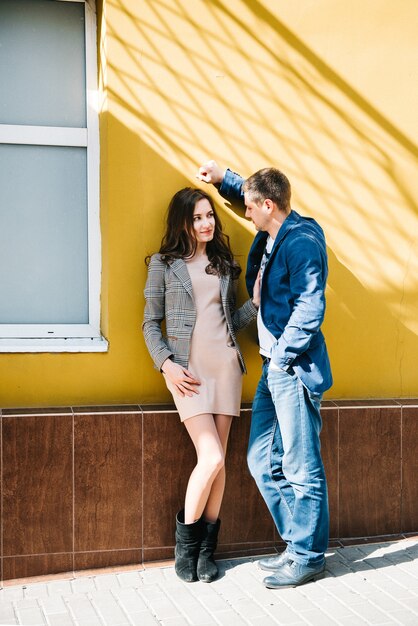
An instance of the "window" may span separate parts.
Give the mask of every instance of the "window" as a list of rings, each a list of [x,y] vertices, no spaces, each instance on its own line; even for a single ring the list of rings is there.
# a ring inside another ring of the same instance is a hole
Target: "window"
[[[0,7],[0,349],[4,351],[26,350],[106,350],[107,344],[100,336],[100,268],[99,179],[99,149],[96,64],[96,27],[94,5],[88,0],[1,0]]]

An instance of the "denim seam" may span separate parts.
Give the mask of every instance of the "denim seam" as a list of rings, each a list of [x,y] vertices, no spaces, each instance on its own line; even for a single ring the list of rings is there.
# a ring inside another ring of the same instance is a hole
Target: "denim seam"
[[[298,381],[299,414],[301,418],[302,439],[304,464],[304,480],[306,485],[308,482],[308,473],[306,466],[307,451],[306,450],[306,413],[308,413],[305,402],[304,393],[304,388],[302,383]],[[308,496],[309,495],[310,528],[309,536],[310,540],[308,547],[309,551],[312,551],[314,540],[314,534],[315,526],[313,521],[314,517],[314,513],[313,509],[314,503],[313,494],[311,493],[311,489],[309,486]],[[302,411],[304,411],[304,415],[302,419]]]
[[[275,432],[278,427],[278,418],[276,412],[276,406],[275,408],[275,413],[273,418],[273,422],[269,444],[268,459],[268,466],[269,476],[271,480],[274,487],[280,495],[281,500],[283,501],[288,511],[291,518],[293,517],[293,514],[286,499],[283,494],[282,490],[277,484],[276,480],[273,478],[272,469],[272,450]],[[268,386],[268,375],[267,378],[267,388]]]
[[[315,532],[315,524],[313,523],[316,504],[310,489],[309,488],[310,518],[311,524],[309,536],[310,540],[309,545],[309,551],[312,551],[313,546],[316,537]],[[302,382],[299,387],[299,403],[300,411],[305,411],[305,413],[309,414],[308,410],[307,410],[305,398],[304,399],[305,389]],[[303,445],[305,444],[306,440],[304,429],[304,424],[306,424],[306,419],[302,420],[303,440]],[[306,454],[304,454],[304,458],[306,459]],[[307,483],[307,479],[305,475],[305,480]],[[305,471],[306,473],[306,466]]]

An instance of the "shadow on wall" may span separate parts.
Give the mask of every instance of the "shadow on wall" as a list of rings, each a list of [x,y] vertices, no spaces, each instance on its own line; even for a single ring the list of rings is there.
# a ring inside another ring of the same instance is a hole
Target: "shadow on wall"
[[[247,4],[258,18],[264,21],[265,25],[275,30],[289,46],[296,50],[302,56],[329,82],[333,84],[351,100],[363,111],[374,120],[389,134],[414,156],[418,159],[418,147],[403,133],[398,129],[369,102],[315,53],[298,37],[278,19],[257,0],[247,0]],[[313,84],[308,81],[299,73],[292,68],[297,78],[303,82],[307,89],[312,90],[317,98],[324,100],[328,106],[335,109],[339,115],[343,117],[345,122],[351,125],[354,131],[360,132],[359,128],[352,124],[353,120],[347,117],[342,109],[334,106],[331,100],[315,89]],[[244,24],[240,21],[238,16],[229,11],[226,4],[217,0],[212,0],[212,4],[227,14],[244,28]],[[276,62],[280,64],[283,60],[276,55]],[[262,38],[257,38],[258,43],[263,46]],[[256,38],[254,30],[249,35]]]
[[[355,275],[339,260],[334,252],[328,247],[329,270],[326,321],[323,328],[328,345],[333,347],[331,356],[334,379],[339,388],[355,387],[358,397],[364,398],[371,397],[410,396],[416,393],[410,381],[404,382],[403,370],[415,371],[418,348],[418,336],[404,325],[389,309],[384,296],[364,287]],[[334,393],[334,387],[328,397],[353,397],[348,393]],[[370,393],[371,372],[373,380],[373,394]],[[391,367],[392,363],[398,363],[398,368]],[[349,380],[350,387],[344,383]]]
[[[411,374],[418,351],[417,326],[417,203],[409,174],[418,154],[415,144],[281,22],[274,13],[255,0],[249,2],[213,0],[199,3],[199,12],[191,12],[188,3],[180,0],[153,0],[136,3],[129,0],[107,1],[109,49],[113,51],[107,60],[108,84],[107,94],[113,114],[129,133],[136,158],[125,165],[137,177],[134,186],[147,210],[142,216],[147,252],[157,249],[162,231],[162,214],[172,193],[186,184],[193,184],[197,164],[210,156],[246,175],[273,162],[289,174],[294,191],[294,209],[313,216],[324,226],[331,251],[327,320],[325,327],[336,379],[331,397],[411,395],[417,392]],[[224,214],[235,252],[244,256],[252,239],[243,221],[225,209]],[[258,363],[252,356],[244,398],[250,398]]]

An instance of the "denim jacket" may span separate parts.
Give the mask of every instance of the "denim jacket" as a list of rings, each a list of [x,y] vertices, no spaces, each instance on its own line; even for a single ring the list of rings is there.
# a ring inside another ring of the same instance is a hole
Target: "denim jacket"
[[[321,394],[332,385],[332,375],[324,337],[320,329],[325,313],[325,290],[328,271],[326,245],[323,230],[314,219],[301,216],[292,210],[280,228],[263,274],[260,311],[263,322],[276,339],[271,351],[271,358],[275,365],[285,370],[292,369],[309,391],[315,394]],[[246,275],[247,288],[251,298],[266,243],[268,232],[258,232],[249,252]],[[242,186],[244,179],[228,169],[218,190],[226,200],[243,202]]]

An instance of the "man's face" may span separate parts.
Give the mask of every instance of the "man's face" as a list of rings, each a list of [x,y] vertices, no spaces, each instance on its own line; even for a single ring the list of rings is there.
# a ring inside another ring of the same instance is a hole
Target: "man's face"
[[[270,220],[270,212],[266,204],[266,201],[260,204],[255,202],[246,191],[244,194],[244,199],[246,210],[245,217],[252,220],[255,226],[258,231],[266,231],[268,227]]]

